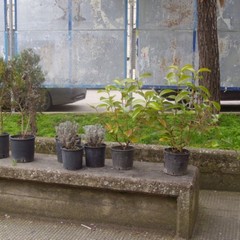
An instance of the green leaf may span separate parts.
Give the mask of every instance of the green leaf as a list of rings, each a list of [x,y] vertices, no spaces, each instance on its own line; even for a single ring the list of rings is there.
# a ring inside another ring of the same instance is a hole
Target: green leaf
[[[100,98],[101,101],[106,100],[109,98],[102,96]]]
[[[133,119],[136,119],[141,112],[141,109],[135,109],[132,113],[132,115],[131,115]]]
[[[188,64],[186,64],[186,65],[182,67],[181,71],[184,72],[185,71],[189,71],[193,73],[195,72],[195,70],[192,65]]]
[[[170,140],[170,138],[166,137],[161,137],[159,140],[159,142],[163,142],[168,143]]]
[[[198,73],[207,72],[211,72],[211,70],[207,68],[201,68],[196,72]]]
[[[114,79],[116,80],[113,80],[114,83],[120,86],[124,85],[123,84],[122,80]]]
[[[158,111],[162,110],[162,106],[161,106],[156,102],[150,102],[148,105],[149,107],[153,109]]]
[[[133,104],[133,99],[135,98],[132,97],[130,98],[126,101],[126,102],[125,106],[128,107],[132,106],[133,105],[132,102]]]
[[[134,83],[138,80],[131,78],[127,78],[126,77],[125,82],[130,83]]]
[[[156,94],[156,92],[152,90],[148,90],[150,91],[146,91],[144,95],[145,100],[146,99],[149,99],[155,96]]]
[[[189,92],[187,91],[182,91],[178,94],[177,95],[175,99],[175,102],[180,103],[178,102],[185,100],[186,98],[187,100],[189,96]]]
[[[210,93],[208,89],[205,87],[201,85],[197,87],[202,90],[208,97],[210,97]]]
[[[214,101],[212,103],[215,109],[219,112],[221,110],[221,106],[218,102]]]
[[[143,82],[139,80],[138,79],[137,84],[139,89],[141,89],[143,86]]]
[[[98,93],[106,93],[106,90],[105,89],[101,89],[96,92]]]
[[[144,92],[140,91],[137,91],[137,94],[144,98],[145,98],[145,96]]]
[[[170,69],[179,70],[179,67],[175,65],[171,65],[167,68]]]
[[[132,103],[134,106],[137,105],[144,105],[146,103],[145,100],[141,99],[134,99],[132,102]]]
[[[128,89],[128,93],[131,93],[136,91],[137,90],[137,86],[135,85],[131,85]]]
[[[104,108],[108,107],[108,104],[103,103],[96,106],[99,108]]]
[[[186,74],[182,75],[181,76],[178,81],[179,84],[182,84],[188,81],[190,80],[188,79],[192,79],[192,76],[188,75],[184,75]]]
[[[170,89],[163,89],[165,90],[161,90],[161,92],[159,94],[160,98],[161,97],[165,95],[167,95],[171,93],[175,93],[177,91]]]
[[[149,72],[146,72],[140,75],[140,79],[144,78],[148,78],[152,76],[153,75]]]
[[[167,99],[170,100],[175,100],[176,96],[176,93],[175,95],[171,95],[167,96]]]
[[[174,72],[169,72],[166,76],[167,80],[171,80],[174,79],[175,81],[176,75]]]
[[[167,122],[163,119],[159,119],[160,124],[165,128],[167,127]]]

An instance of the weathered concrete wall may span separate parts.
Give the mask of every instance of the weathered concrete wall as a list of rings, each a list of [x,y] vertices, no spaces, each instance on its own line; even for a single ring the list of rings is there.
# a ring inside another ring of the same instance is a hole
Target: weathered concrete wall
[[[47,72],[48,86],[79,86],[100,87],[109,83],[114,79],[124,77],[127,63],[126,40],[127,0],[57,0],[53,1],[45,0],[18,0],[16,13],[17,19],[17,28],[14,46],[20,51],[27,47],[32,47],[41,56],[43,68]],[[166,85],[164,78],[167,71],[166,67],[172,64],[182,65],[188,63],[194,63],[198,66],[197,40],[194,34],[197,26],[195,13],[196,9],[196,0],[139,0],[137,9],[138,55],[136,59],[137,70],[141,73],[150,71],[153,76],[146,81],[146,85]],[[224,7],[220,5],[218,0],[218,28],[221,76],[221,86],[226,87],[240,87],[239,75],[240,71],[240,17],[239,13],[240,5],[240,0],[225,1]],[[0,55],[4,44],[3,21],[0,21]],[[3,1],[0,1],[0,20],[4,19],[4,12]]]
[[[13,164],[10,158],[1,159],[0,164],[0,211],[14,212],[20,213],[79,220],[99,223],[110,223],[132,227],[148,228],[163,231],[169,231],[187,240],[192,234],[198,211],[199,176],[199,172],[197,168],[193,166],[189,166],[188,174],[177,178],[167,175],[163,171],[163,164],[159,163],[139,162],[135,162],[135,166],[132,170],[124,171],[120,171],[113,169],[111,160],[107,159],[103,168],[89,168],[85,167],[81,170],[77,171],[70,171],[63,169],[62,164],[58,163],[55,155],[41,154],[36,154],[34,161],[26,164]]]
[[[41,57],[43,69],[47,74],[47,79],[46,86],[67,87],[104,85],[110,83],[112,79],[124,77],[125,66],[124,65],[126,59],[125,48],[125,0],[90,0],[74,0],[70,1],[64,0],[57,0],[53,1],[43,0],[18,0],[17,9],[17,24],[18,28],[16,42],[20,51],[28,47],[33,48]]]
[[[116,224],[130,227],[135,226],[145,228],[157,229],[165,231],[172,231],[174,234],[176,227],[176,214],[177,208],[176,199],[157,196],[152,196],[122,192],[101,191],[96,189],[78,188],[71,188],[64,186],[53,185],[20,181],[0,180],[0,198],[1,202],[0,211],[12,212],[20,214],[29,214],[66,219],[79,220],[87,222],[103,223],[108,224]]]
[[[200,169],[201,176],[200,181],[200,185],[202,189],[224,190],[233,191],[240,191],[240,155],[235,151],[216,150],[204,149],[191,149],[191,154],[190,163]],[[136,145],[135,158],[140,161],[153,162],[163,162],[163,147],[156,145]],[[55,153],[55,140],[50,138],[38,138],[36,142],[37,152],[44,153]],[[110,158],[110,148],[111,144],[109,142],[107,152],[107,157]]]
[[[191,163],[199,168],[201,173],[201,187],[205,189],[223,190],[234,191],[240,191],[240,155],[235,151],[214,150],[200,149],[193,149],[191,156]]]
[[[196,5],[196,0],[163,0],[159,1],[153,0],[139,0],[139,45],[138,64],[140,73],[147,72],[152,72],[152,78],[146,80],[146,84],[155,85],[166,85],[165,77],[168,66],[172,64],[181,65],[192,63],[198,66],[199,56],[198,58],[197,39],[194,35],[197,27]],[[240,0],[225,1],[224,6],[221,6],[217,0],[217,9],[218,14],[217,18],[220,60],[221,80],[221,86],[226,87],[240,87],[239,74],[240,50],[240,30],[239,26],[240,18],[239,12],[240,8]]]
[[[194,4],[194,0],[180,0],[182,1],[174,0],[170,1],[166,0],[157,1],[153,0],[139,0],[139,45],[138,64],[140,73],[147,72],[152,72],[152,77],[146,80],[145,84],[149,85],[166,85],[166,81],[164,78],[167,71],[167,66],[174,64],[181,65],[188,63],[192,63],[193,55],[193,51],[192,47],[193,43],[193,33],[194,15],[193,17]]]

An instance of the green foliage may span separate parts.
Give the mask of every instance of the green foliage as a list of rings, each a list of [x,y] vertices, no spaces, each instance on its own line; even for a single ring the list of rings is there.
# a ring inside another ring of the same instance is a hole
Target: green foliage
[[[55,137],[56,133],[55,132],[55,127],[61,123],[61,122],[70,121],[74,121],[78,123],[79,125],[79,132],[83,134],[83,126],[88,125],[93,125],[98,123],[99,119],[98,115],[94,114],[74,114],[70,113],[66,114],[48,114],[42,113],[37,115],[37,121],[38,129],[37,136]]]
[[[195,71],[191,65],[186,65],[181,68],[177,66],[169,66],[170,72],[167,74],[166,79],[169,84],[173,84],[178,87],[176,90],[172,89],[167,89],[163,90],[158,93],[152,91],[148,91],[144,93],[140,93],[143,98],[141,105],[137,106],[135,111],[142,114],[142,119],[149,125],[151,124],[159,134],[159,140],[162,144],[171,146],[172,149],[177,152],[182,152],[184,148],[190,144],[191,136],[195,134],[203,134],[217,123],[217,115],[213,113],[220,110],[220,106],[215,102],[209,100],[210,95],[208,90],[204,87],[199,85],[198,81],[201,77],[201,72],[209,72],[209,70],[204,68]]]
[[[191,134],[189,146],[193,147],[202,148],[214,148],[225,149],[240,150],[240,116],[237,114],[225,114],[219,114],[219,120],[215,127],[212,128],[204,134],[200,134],[192,132]],[[56,137],[55,127],[59,125],[61,122],[68,121],[76,121],[79,125],[79,133],[83,133],[83,127],[88,124],[98,124],[100,120],[104,118],[106,123],[112,120],[109,117],[109,113],[93,114],[95,113],[88,114],[66,113],[58,113],[42,114],[38,113],[37,120],[38,129],[37,136],[42,137]],[[153,144],[159,144],[159,131],[156,131],[156,125],[149,123],[151,124],[142,124],[139,128],[140,135],[137,139],[136,143]],[[20,115],[17,113],[9,116],[7,122],[5,122],[5,130],[10,133],[18,133],[18,121],[20,121]],[[107,131],[105,141],[112,141],[112,137]],[[169,114],[170,121],[173,115],[171,114]],[[162,125],[158,125],[159,130]],[[162,144],[165,145],[164,141]]]
[[[20,55],[15,56],[9,63],[10,64],[11,78],[12,107],[18,110],[21,114],[21,135],[24,136],[27,134],[35,134],[37,130],[36,125],[36,112],[44,102],[44,94],[41,89],[42,85],[45,80],[45,75],[41,68],[40,63],[40,57],[30,49],[26,49],[21,52]]]
[[[10,82],[8,65],[7,64],[2,57],[1,59],[0,57],[0,134],[4,133],[4,124],[5,118],[7,115],[2,113],[5,111],[3,111],[4,107],[8,104],[8,100],[10,103],[10,97],[9,84]]]
[[[137,136],[139,133],[139,123],[136,117],[135,106],[139,104],[137,104],[133,94],[137,93],[142,86],[141,78],[139,81],[131,78],[119,80],[114,80],[114,84],[106,86],[104,90],[98,91],[107,95],[100,98],[101,102],[96,108],[97,111],[100,108],[104,108],[108,113],[108,118],[111,120],[106,122],[104,118],[100,119],[107,131],[111,136],[113,141],[118,142],[120,146],[124,149],[128,148],[129,145],[137,141]],[[145,77],[148,75],[144,75],[141,77]]]

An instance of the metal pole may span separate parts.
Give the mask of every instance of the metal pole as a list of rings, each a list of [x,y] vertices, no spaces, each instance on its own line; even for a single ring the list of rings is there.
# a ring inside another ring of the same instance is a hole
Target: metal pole
[[[14,32],[13,23],[14,19],[13,14],[13,1],[11,0],[9,0],[9,6],[8,10],[9,14],[8,22],[9,26],[8,25],[9,29],[9,55],[10,59],[12,59],[14,55]]]
[[[133,78],[134,77],[133,72],[135,68],[135,49],[134,26],[134,2],[135,1],[131,0],[129,2],[129,69],[129,78]]]
[[[7,17],[8,15],[8,20],[9,38],[8,51],[9,59],[11,60],[14,56],[14,23],[13,25],[14,18],[13,13],[14,9],[13,2],[15,0],[9,0],[8,5],[8,12]],[[11,111],[14,112],[15,112],[15,108],[14,108],[11,103]],[[12,92],[11,93],[11,102],[15,101],[14,100]]]

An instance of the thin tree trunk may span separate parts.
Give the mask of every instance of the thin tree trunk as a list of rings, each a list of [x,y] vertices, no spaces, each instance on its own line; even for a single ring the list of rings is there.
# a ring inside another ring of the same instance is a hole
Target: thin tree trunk
[[[219,53],[218,43],[217,24],[217,0],[198,0],[198,37],[199,59],[199,68],[206,67],[211,70],[211,73],[203,73],[203,79],[201,82],[201,84],[208,88],[211,94],[211,99],[220,102],[220,76]]]

